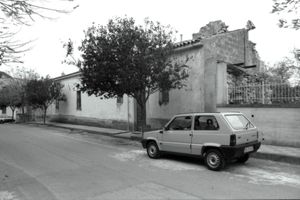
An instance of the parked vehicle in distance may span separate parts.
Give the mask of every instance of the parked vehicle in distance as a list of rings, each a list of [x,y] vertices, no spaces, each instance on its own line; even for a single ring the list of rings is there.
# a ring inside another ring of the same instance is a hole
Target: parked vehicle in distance
[[[145,132],[142,141],[143,147],[147,149],[147,153],[150,158],[158,158],[163,152],[189,155],[202,157],[208,169],[217,171],[222,169],[228,161],[236,159],[239,162],[244,163],[249,159],[249,155],[257,151],[260,147],[262,138],[260,138],[258,128],[254,126],[254,124],[241,113],[237,112],[222,112],[220,113],[191,113],[175,115],[164,127],[162,130]]]
[[[10,117],[5,115],[1,115],[0,118],[0,124],[5,123],[12,122],[16,121]]]

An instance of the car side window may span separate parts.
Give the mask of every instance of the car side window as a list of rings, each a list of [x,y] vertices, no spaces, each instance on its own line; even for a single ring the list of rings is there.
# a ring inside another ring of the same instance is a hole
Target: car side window
[[[167,129],[170,130],[191,130],[192,118],[191,116],[180,116],[175,118],[174,118],[172,122],[169,124]]]
[[[218,122],[217,121],[215,117],[213,116],[197,116],[195,117],[194,130],[218,130],[219,128]]]

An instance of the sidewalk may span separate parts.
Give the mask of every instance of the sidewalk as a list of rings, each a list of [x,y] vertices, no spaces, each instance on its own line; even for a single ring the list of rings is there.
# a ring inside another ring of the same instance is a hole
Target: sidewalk
[[[256,153],[252,154],[252,157],[262,159],[272,160],[275,161],[288,163],[292,164],[296,164],[300,165],[300,148],[287,147],[279,146],[268,145],[262,144],[260,148]],[[74,131],[74,130],[81,131],[109,136],[112,137],[120,138],[139,141],[141,139],[141,135],[138,133],[134,133],[127,131],[115,129],[107,128],[95,127],[91,126],[77,125],[61,123],[47,122],[46,126],[50,126],[55,127],[68,129]],[[33,124],[42,125],[44,124],[36,123],[30,123]]]

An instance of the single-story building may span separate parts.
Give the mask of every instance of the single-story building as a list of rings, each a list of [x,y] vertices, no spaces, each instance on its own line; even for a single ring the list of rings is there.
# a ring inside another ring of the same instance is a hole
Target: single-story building
[[[189,68],[189,77],[187,80],[187,87],[180,90],[174,90],[156,93],[151,95],[147,103],[147,124],[152,128],[159,128],[173,115],[178,113],[193,112],[215,112],[217,104],[227,104],[227,77],[228,73],[243,73],[248,70],[258,70],[259,57],[255,49],[255,44],[248,40],[248,35],[249,29],[245,28],[231,31],[227,31],[227,27],[222,21],[216,21],[208,24],[200,29],[198,33],[193,34],[193,39],[175,44],[174,53],[171,58],[179,60],[189,58],[186,64]],[[109,99],[103,99],[85,94],[78,91],[75,85],[80,83],[80,72],[76,72],[71,74],[61,76],[54,79],[64,85],[63,92],[66,96],[66,102],[58,102],[48,110],[52,120],[71,123],[86,124],[126,129],[131,130],[139,130],[139,109],[134,99],[125,95],[121,98]]]

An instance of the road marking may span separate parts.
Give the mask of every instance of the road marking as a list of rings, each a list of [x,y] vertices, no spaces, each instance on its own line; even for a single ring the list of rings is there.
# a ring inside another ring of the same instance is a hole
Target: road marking
[[[131,151],[119,153],[112,155],[112,157],[120,161],[126,162],[127,161],[134,161],[138,159],[138,158],[141,159],[146,154],[145,151],[141,150],[131,150]]]
[[[232,172],[232,174],[236,177],[241,178],[245,178],[249,180],[249,183],[261,185],[261,184],[268,185],[287,185],[295,187],[300,188],[300,176],[295,174],[292,174],[280,171],[275,171],[275,168],[271,171],[265,169],[254,167],[256,168],[250,167],[248,167],[244,166],[246,167],[241,167],[238,172]]]
[[[139,166],[144,167],[150,166],[166,170],[177,171],[188,171],[186,170],[201,171],[205,169],[199,166],[201,165],[194,165],[187,163],[183,163],[176,161],[162,159],[158,160],[148,158],[147,154],[145,150],[131,150],[131,151],[113,154],[114,155],[110,156],[120,161],[125,162],[138,161],[140,162]]]
[[[180,163],[175,161],[167,160],[154,160],[149,164],[152,166],[166,170],[177,171],[200,171],[207,170],[199,165],[194,165],[186,163]]]
[[[0,191],[0,200],[19,200],[16,195],[12,192],[4,191]]]

